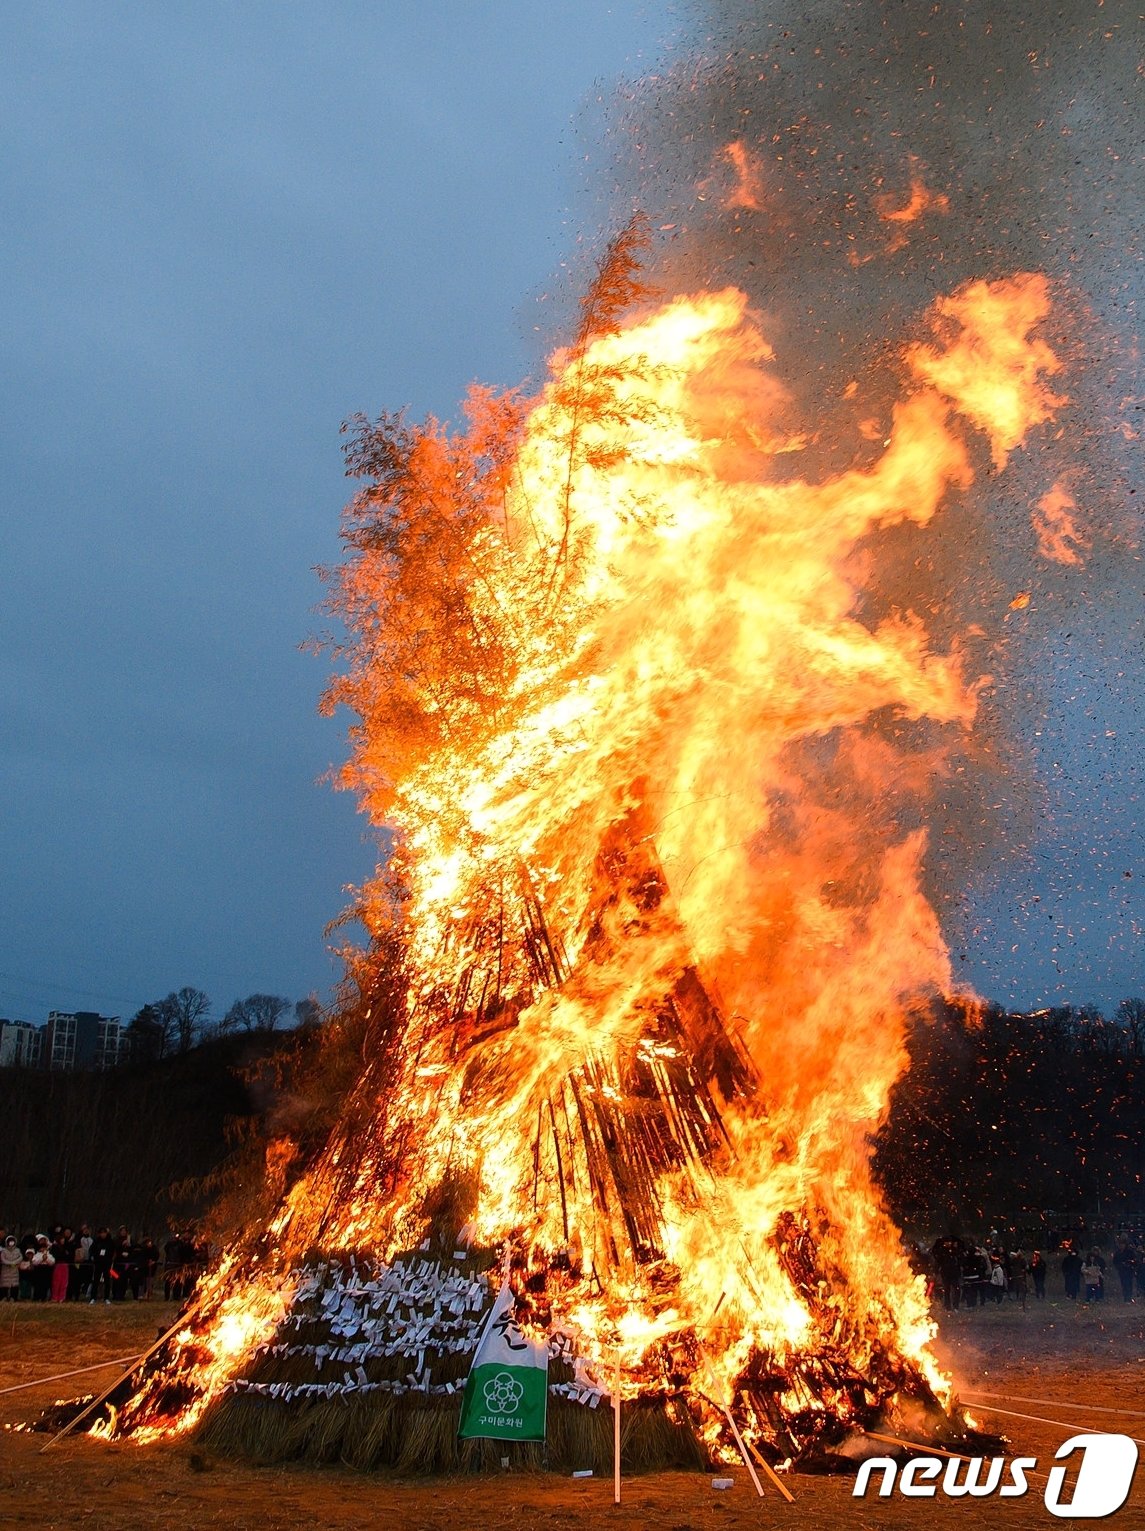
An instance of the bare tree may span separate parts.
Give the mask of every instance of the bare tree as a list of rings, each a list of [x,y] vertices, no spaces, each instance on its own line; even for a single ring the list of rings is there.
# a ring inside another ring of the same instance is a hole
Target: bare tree
[[[295,1027],[302,1030],[309,1029],[320,1024],[322,1016],[321,1007],[315,995],[312,994],[294,1003]]]
[[[136,1062],[151,1062],[163,1056],[167,1050],[166,1044],[168,1040],[159,1006],[149,1002],[143,1006],[132,1019],[127,1028],[127,1034],[131,1059]]]
[[[185,1053],[193,1047],[203,1027],[210,1010],[210,998],[201,990],[185,985],[178,991],[173,991],[153,1006],[162,1027],[163,1044],[162,1053],[168,1052],[172,1040],[178,1052]]]
[[[1140,1056],[1145,1050],[1145,999],[1138,997],[1131,997],[1121,1001],[1115,1014],[1115,1021],[1125,1029],[1128,1049],[1132,1056]]]
[[[291,1007],[291,1001],[280,996],[257,993],[233,1003],[226,1013],[220,1027],[221,1031],[240,1030],[270,1032],[276,1029],[282,1017]]]

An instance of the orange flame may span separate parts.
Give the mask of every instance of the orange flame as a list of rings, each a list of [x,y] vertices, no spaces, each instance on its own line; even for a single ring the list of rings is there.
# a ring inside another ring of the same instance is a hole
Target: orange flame
[[[729,166],[734,176],[734,183],[721,195],[721,204],[725,210],[742,209],[748,211],[761,211],[764,206],[763,171],[759,160],[741,140],[734,140],[721,148],[717,157]]]
[[[1030,338],[1030,333],[1049,313],[1049,284],[1042,274],[1028,273],[1004,281],[972,283],[953,297],[940,299],[936,306],[936,328],[954,323],[960,328],[956,339],[942,351],[921,343],[908,350],[908,361],[917,375],[952,401],[991,440],[995,467],[1004,468],[1010,452],[1020,445],[1029,429],[1052,418],[1055,410],[1069,401],[1051,392],[1042,379],[1059,371],[1060,364],[1045,340]]]
[[[943,193],[936,193],[929,189],[918,175],[911,177],[910,195],[908,200],[903,206],[896,206],[896,199],[893,194],[884,194],[875,198],[875,209],[882,220],[897,226],[913,224],[929,212],[946,213],[949,209],[949,198]],[[906,244],[905,234],[900,231],[896,234],[889,247],[891,253]]]
[[[1060,483],[1056,483],[1039,501],[1031,513],[1031,522],[1036,535],[1040,554],[1048,560],[1066,565],[1079,566],[1083,563],[1082,551],[1088,544],[1076,525],[1074,514],[1077,509],[1075,498]]]
[[[484,1246],[510,1241],[534,1264],[569,1272],[550,1286],[551,1320],[596,1361],[620,1351],[630,1387],[656,1385],[647,1358],[682,1334],[697,1336],[726,1400],[751,1357],[841,1349],[862,1370],[877,1351],[905,1356],[941,1391],[923,1285],[910,1272],[869,1171],[869,1144],[904,1062],[903,1025],[912,995],[952,985],[938,920],[921,889],[927,835],[887,817],[885,783],[898,764],[878,721],[890,716],[944,729],[973,723],[977,684],[908,609],[869,618],[862,601],[879,532],[909,522],[920,533],[975,476],[959,416],[989,435],[997,465],[1060,403],[1042,382],[1059,364],[1031,331],[1047,310],[1045,280],[1025,275],[972,285],[935,306],[945,343],[906,352],[915,383],[896,406],[884,447],[871,464],[818,481],[782,475],[786,398],[768,370],[771,351],[739,290],[678,299],[556,357],[484,511],[472,513],[479,420],[466,446],[429,429],[408,447],[408,461],[436,487],[421,553],[438,585],[413,587],[383,537],[361,538],[345,584],[361,623],[361,657],[338,695],[361,713],[349,775],[370,815],[395,827],[412,985],[397,1064],[372,1126],[337,1129],[324,1156],[288,1193],[271,1233],[285,1260],[316,1246],[392,1253],[426,1234],[437,1187],[460,1182],[471,1188],[469,1236]],[[187,1351],[199,1397],[191,1423],[286,1308],[270,1274],[235,1289],[229,1270],[216,1283]],[[660,1025],[667,996],[685,1008],[710,995],[758,1086],[737,1089],[714,1063],[707,1076]],[[629,1172],[605,1164],[596,1122],[647,1120],[654,1106],[678,1150],[640,1183],[652,1222],[634,1227]],[[404,598],[424,603],[398,615],[417,643],[400,675],[381,655],[382,614]],[[380,885],[367,893],[366,916],[379,928],[396,915]],[[673,1118],[673,1079],[699,1091],[693,1118]],[[497,688],[486,692],[465,635],[496,662]],[[406,732],[395,746],[392,689],[401,682]],[[802,1280],[803,1257],[833,1276],[829,1286]],[[383,1166],[401,1170],[391,1195],[376,1194]],[[626,1058],[650,1087],[637,1099]]]
[[[864,254],[853,248],[848,252],[847,259],[852,266],[862,266],[882,255],[893,255],[909,245],[908,228],[930,213],[946,214],[951,204],[946,194],[933,191],[928,187],[917,170],[911,176],[909,197],[904,204],[894,193],[880,194],[874,198],[874,208],[881,221],[891,225],[889,235],[880,249]],[[912,165],[918,165],[912,156]]]
[[[927,387],[898,404],[886,449],[873,466],[816,484],[772,476],[768,449],[783,400],[763,369],[770,352],[737,291],[672,301],[636,325],[594,341],[583,362],[613,393],[582,426],[581,458],[569,476],[567,358],[528,418],[510,497],[507,535],[476,544],[489,610],[535,611],[544,573],[572,546],[559,607],[525,623],[526,662],[495,728],[446,741],[400,784],[385,807],[401,829],[415,967],[433,986],[473,985],[475,952],[456,932],[479,913],[491,882],[528,878],[563,955],[564,982],[525,999],[514,1028],[482,1049],[498,1093],[475,1102],[452,1058],[453,1038],[414,1019],[400,1113],[421,1120],[405,1213],[460,1159],[479,1182],[475,1235],[491,1242],[528,1223],[532,1244],[554,1250],[567,1242],[554,1185],[537,1198],[533,1153],[519,1132],[582,1059],[639,1043],[651,1008],[683,967],[694,962],[742,1018],[743,1039],[765,1082],[770,1114],[729,1114],[733,1153],[720,1173],[661,1186],[667,1252],[683,1273],[680,1307],[695,1324],[720,1294],[743,1355],[757,1341],[797,1345],[811,1320],[767,1249],[781,1213],[814,1200],[830,1213],[832,1256],[912,1354],[927,1325],[919,1292],[897,1261],[867,1173],[866,1134],[878,1123],[901,1062],[902,995],[951,980],[936,919],[918,889],[924,835],[880,846],[803,789],[790,749],[844,730],[836,769],[853,784],[867,720],[881,709],[968,725],[975,703],[954,656],[935,653],[918,618],[902,612],[872,628],[859,619],[851,552],[877,530],[908,519],[924,527],[973,471],[944,399]],[[1043,418],[1039,375],[1056,364],[1036,343],[1013,344],[1015,309],[1041,290],[1033,277],[979,285],[940,306],[968,329],[944,353],[912,351],[910,362],[976,420],[979,396],[952,383],[961,348],[974,344],[978,388],[1009,402],[1004,442],[1018,442],[1020,399],[1028,426]],[[638,778],[672,897],[673,916],[614,946],[604,970],[588,959],[598,854]],[[599,1218],[587,1205],[568,1214],[592,1275]],[[367,1171],[338,1231],[346,1239],[367,1233]],[[798,825],[780,857],[772,821],[781,811]],[[368,717],[358,783],[372,801]],[[391,1206],[384,1221],[408,1237],[418,1230]]]
[[[233,1254],[225,1256],[198,1294],[196,1322],[189,1317],[186,1326],[173,1337],[167,1363],[169,1373],[177,1378],[189,1401],[173,1412],[152,1417],[146,1405],[133,1400],[122,1415],[94,1426],[92,1434],[110,1436],[129,1419],[132,1440],[141,1445],[170,1434],[183,1434],[193,1430],[256,1345],[270,1341],[289,1311],[295,1290],[295,1279],[280,1272],[266,1280],[258,1270],[242,1269]]]
[[[913,178],[911,184],[911,194],[907,203],[900,208],[894,208],[894,197],[884,196],[875,199],[875,207],[884,221],[895,223],[910,223],[916,221],[929,211],[946,212],[949,208],[949,199],[945,194],[932,192],[918,178]]]

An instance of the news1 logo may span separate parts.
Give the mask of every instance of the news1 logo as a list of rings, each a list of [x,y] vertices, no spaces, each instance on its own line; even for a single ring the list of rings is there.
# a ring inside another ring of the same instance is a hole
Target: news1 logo
[[[1076,1519],[1097,1519],[1111,1515],[1125,1504],[1132,1485],[1138,1458],[1137,1444],[1126,1435],[1090,1433],[1069,1438],[1055,1453],[1055,1462],[1066,1464],[1050,1468],[1043,1501],[1051,1515]],[[878,1496],[889,1497],[896,1490],[905,1497],[930,1498],[940,1490],[947,1497],[1020,1497],[1028,1492],[1027,1472],[1037,1468],[1037,1458],[1014,1458],[1003,1483],[1004,1457],[982,1458],[921,1456],[909,1459],[902,1467],[890,1457],[874,1457],[861,1463],[852,1496],[866,1497],[873,1475],[882,1473]],[[1068,1499],[1063,1499],[1068,1469],[1079,1452],[1081,1457]]]

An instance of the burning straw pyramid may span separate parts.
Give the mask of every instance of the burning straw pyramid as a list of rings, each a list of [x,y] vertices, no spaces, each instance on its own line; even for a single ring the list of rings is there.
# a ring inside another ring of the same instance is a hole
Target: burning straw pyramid
[[[881,531],[908,527],[920,543],[992,453],[994,467],[1059,405],[1044,382],[1057,363],[1032,332],[1048,310],[1046,283],[1034,274],[970,286],[939,302],[927,321],[936,336],[901,357],[902,395],[874,444],[856,434],[853,467],[813,483],[797,476],[804,440],[767,368],[772,352],[738,290],[654,302],[638,285],[639,226],[615,240],[546,387],[532,399],[473,391],[462,430],[390,416],[354,424],[348,466],[366,484],[350,508],[332,603],[351,635],[328,700],[358,713],[345,781],[394,840],[386,874],[361,897],[378,950],[401,944],[401,1000],[383,1004],[361,962],[372,1039],[359,1082],[326,1145],[286,1190],[269,1230],[230,1249],[184,1322],[103,1429],[142,1440],[183,1430],[264,1456],[308,1455],[426,1470],[465,1461],[456,1440],[458,1395],[502,1261],[508,1262],[523,1327],[549,1339],[553,1398],[546,1461],[585,1467],[608,1451],[602,1394],[620,1364],[629,1462],[704,1462],[728,1452],[727,1415],[769,1461],[831,1461],[864,1428],[956,1439],[965,1428],[929,1351],[928,1307],[870,1177],[868,1146],[904,1060],[903,1017],[912,996],[951,986],[940,926],[921,889],[926,798],[947,746],[974,722],[976,688],[955,651],[939,652],[916,613],[870,601]]]

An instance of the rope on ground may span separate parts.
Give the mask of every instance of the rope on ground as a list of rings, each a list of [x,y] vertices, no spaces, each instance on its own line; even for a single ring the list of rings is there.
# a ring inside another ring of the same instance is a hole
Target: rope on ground
[[[138,1355],[109,1360],[57,1374],[47,1377],[0,1388],[0,1395],[47,1385],[89,1372],[132,1363],[139,1359]]]
[[[981,1390],[967,1390],[965,1395],[969,1398],[999,1399],[1005,1402],[1019,1402],[1041,1406],[1060,1408],[1082,1409],[1089,1413],[1097,1413],[1126,1416],[1138,1418],[1145,1417],[1145,1408],[1133,1410],[1106,1407],[1057,1399],[1049,1400],[1018,1395],[1009,1395]]]
[[[987,1412],[1034,1422],[1044,1423],[1071,1432],[1103,1434],[1107,1432],[1084,1426],[1074,1421],[1066,1422],[1000,1408],[994,1405],[982,1404],[976,1405],[971,1403],[967,1407],[983,1409]],[[1140,1445],[1145,1445],[1145,1438],[1128,1437]]]

